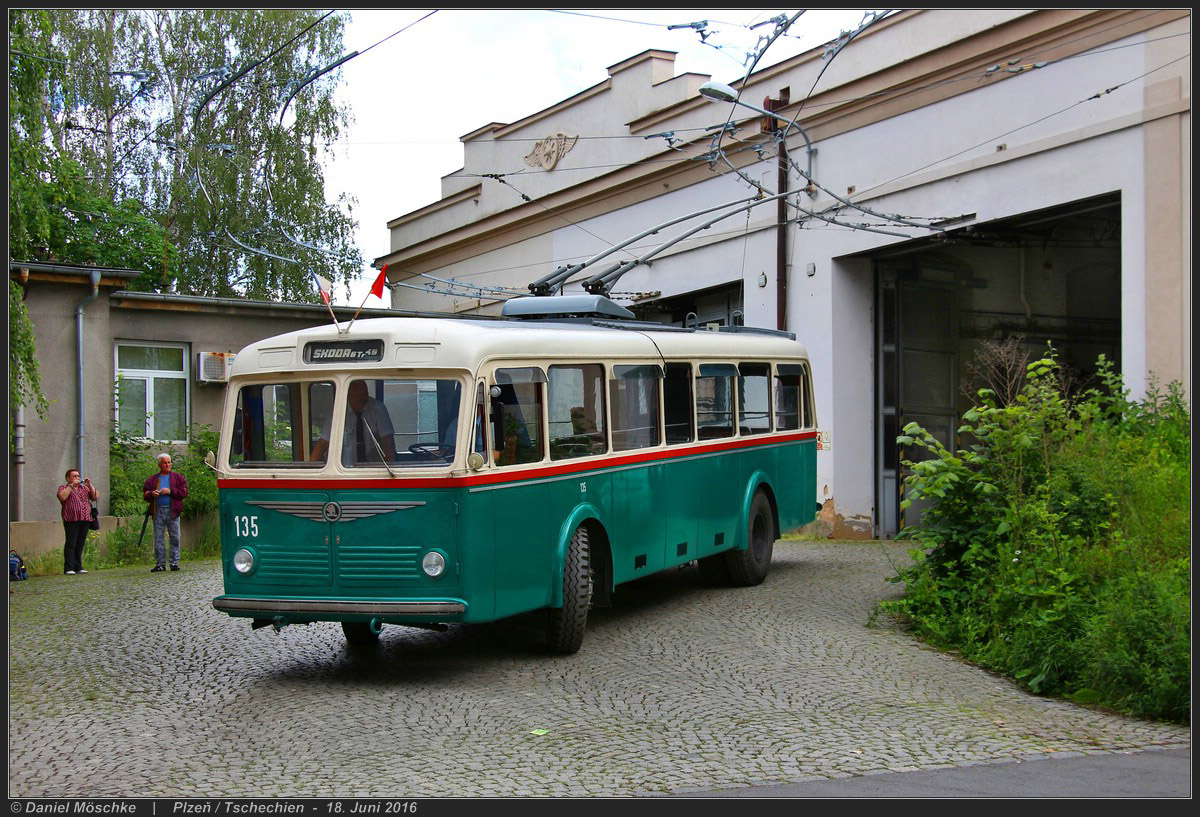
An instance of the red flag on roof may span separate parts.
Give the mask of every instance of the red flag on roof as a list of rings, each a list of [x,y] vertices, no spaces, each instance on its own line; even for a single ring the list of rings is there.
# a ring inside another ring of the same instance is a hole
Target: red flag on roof
[[[318,282],[320,292],[323,302],[328,306],[331,302],[331,281],[318,274],[314,274]]]
[[[385,263],[373,284],[371,290],[371,294],[382,299],[386,280],[386,274],[387,264]]]

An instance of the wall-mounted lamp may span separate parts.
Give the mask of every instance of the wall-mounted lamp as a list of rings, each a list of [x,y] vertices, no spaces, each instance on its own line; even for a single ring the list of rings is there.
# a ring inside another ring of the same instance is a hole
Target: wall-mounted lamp
[[[816,268],[815,263],[810,262],[806,264],[806,273],[809,278],[815,276]]]
[[[768,281],[767,277],[764,271],[759,273],[758,280],[758,286],[761,288],[766,286]]]

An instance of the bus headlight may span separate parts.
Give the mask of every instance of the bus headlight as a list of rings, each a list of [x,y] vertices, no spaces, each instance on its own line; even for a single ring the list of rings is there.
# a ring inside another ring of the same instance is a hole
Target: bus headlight
[[[240,574],[247,574],[254,568],[254,556],[252,552],[244,548],[237,550],[233,556],[233,566]]]
[[[421,565],[424,572],[430,577],[436,578],[444,573],[446,565],[445,557],[439,551],[430,551],[423,557]]]

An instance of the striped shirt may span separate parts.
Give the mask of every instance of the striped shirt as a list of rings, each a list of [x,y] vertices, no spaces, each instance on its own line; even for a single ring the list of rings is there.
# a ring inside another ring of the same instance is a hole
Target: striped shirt
[[[67,499],[62,502],[62,521],[90,521],[91,515],[91,508],[88,488],[80,482],[70,493]],[[64,484],[59,486],[58,493],[69,486]]]

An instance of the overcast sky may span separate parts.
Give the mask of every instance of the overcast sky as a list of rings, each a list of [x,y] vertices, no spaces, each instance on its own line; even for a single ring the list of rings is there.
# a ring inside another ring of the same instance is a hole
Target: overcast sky
[[[496,10],[354,10],[344,38],[346,52],[361,52],[342,66],[344,80],[338,92],[350,108],[354,122],[345,130],[326,169],[326,190],[331,202],[343,191],[357,199],[358,243],[367,265],[389,251],[387,221],[439,200],[441,178],[463,167],[462,136],[492,122],[514,122],[607,79],[607,67],[650,48],[676,52],[675,73],[702,73],[727,84],[744,76],[746,56],[775,28],[772,24],[750,27],[795,9],[648,9]],[[765,53],[758,70],[829,41],[862,22],[863,10],[809,10]],[[391,303],[368,294],[376,273],[367,267],[349,297],[338,287],[334,302],[377,308]],[[704,21],[706,38],[688,24]],[[714,125],[725,113],[714,112]]]

